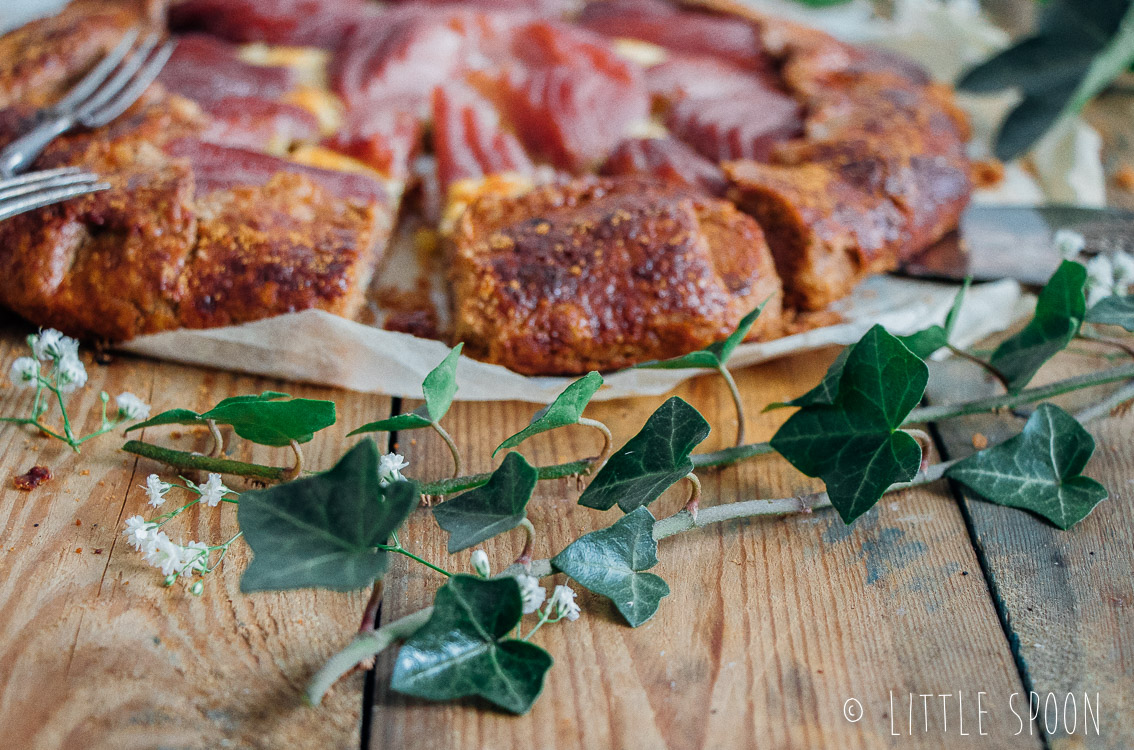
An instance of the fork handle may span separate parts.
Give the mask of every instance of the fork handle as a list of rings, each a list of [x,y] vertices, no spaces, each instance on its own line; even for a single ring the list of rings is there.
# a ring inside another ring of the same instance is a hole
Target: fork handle
[[[36,124],[32,129],[12,142],[0,152],[0,177],[11,177],[28,168],[52,140],[71,129],[75,124],[75,120],[70,115],[53,115]]]

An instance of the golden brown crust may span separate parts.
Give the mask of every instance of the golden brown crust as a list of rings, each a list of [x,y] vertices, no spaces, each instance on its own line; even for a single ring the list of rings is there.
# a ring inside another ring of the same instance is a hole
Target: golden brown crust
[[[780,317],[780,287],[759,225],[726,202],[700,196],[691,190],[633,178],[604,179],[584,178],[567,184],[543,187],[519,198],[481,196],[461,217],[452,240],[452,275],[457,339],[465,342],[471,354],[522,373],[572,374],[620,368],[649,359],[669,358],[700,348],[731,333],[744,313],[769,300],[752,336],[776,336]]]

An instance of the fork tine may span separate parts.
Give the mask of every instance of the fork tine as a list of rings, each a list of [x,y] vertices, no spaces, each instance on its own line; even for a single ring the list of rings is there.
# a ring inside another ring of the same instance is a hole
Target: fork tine
[[[118,117],[135,102],[158,76],[176,47],[176,42],[171,40],[160,47],[136,73],[131,82],[101,107],[88,114],[82,121],[88,127],[98,127],[106,124]]]
[[[73,166],[45,170],[41,170],[7,178],[0,178],[0,189],[5,189],[30,182],[41,180],[48,177],[71,174],[76,174],[83,171],[81,167]]]
[[[18,184],[10,184],[5,181],[0,181],[0,201],[2,201],[53,188],[84,184],[92,184],[101,180],[97,175],[78,171],[61,174],[37,173],[41,178],[33,180],[25,180]]]
[[[105,190],[111,187],[108,183],[97,183],[76,185],[50,189],[7,200],[0,200],[0,221],[22,213],[45,206],[61,202],[71,198]]]
[[[156,32],[147,36],[122,62],[115,73],[97,89],[95,93],[87,100],[77,107],[75,114],[76,119],[87,126],[86,118],[93,112],[104,105],[124,88],[142,66],[152,51],[157,45],[160,38]]]
[[[75,109],[82,102],[92,95],[129,53],[139,35],[138,29],[134,28],[127,32],[119,43],[77,84],[53,107],[55,112],[69,112]]]

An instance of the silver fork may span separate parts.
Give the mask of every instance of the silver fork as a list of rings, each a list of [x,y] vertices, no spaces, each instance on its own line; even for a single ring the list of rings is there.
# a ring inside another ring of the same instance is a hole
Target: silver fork
[[[104,182],[96,175],[74,166],[27,173],[19,176],[0,179],[0,221],[21,213],[83,195],[109,189],[110,185]]]
[[[172,40],[162,43],[158,33],[149,34],[135,47],[139,34],[137,30],[132,30],[124,36],[120,43],[54,106],[42,112],[35,127],[0,151],[0,177],[10,177],[26,169],[54,138],[78,127],[95,128],[108,124],[132,105],[158,75],[173,51],[175,44]]]

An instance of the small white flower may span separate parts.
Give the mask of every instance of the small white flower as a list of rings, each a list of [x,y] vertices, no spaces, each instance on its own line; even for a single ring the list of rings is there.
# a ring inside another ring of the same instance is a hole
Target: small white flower
[[[145,488],[149,504],[154,507],[158,507],[165,502],[165,494],[172,488],[171,484],[163,481],[155,474],[150,474],[147,478]]]
[[[202,542],[192,541],[180,548],[180,557],[181,567],[179,572],[186,571],[204,573],[208,566],[209,550],[207,545]]]
[[[9,376],[12,382],[19,388],[29,388],[35,386],[40,370],[40,366],[39,362],[31,357],[19,357],[12,364],[9,372]]]
[[[119,416],[126,420],[143,420],[148,418],[152,408],[134,394],[128,392],[124,392],[116,397],[116,403]]]
[[[1086,264],[1087,274],[1087,280],[1086,285],[1088,306],[1092,306],[1100,300],[1114,294],[1115,279],[1114,268],[1108,255],[1098,255]]]
[[[158,526],[156,523],[148,522],[144,520],[142,516],[136,515],[127,519],[125,523],[125,530],[123,533],[127,538],[129,543],[137,550],[141,550],[156,539]]]
[[[561,618],[565,618],[571,621],[575,621],[580,617],[581,609],[575,600],[576,593],[567,585],[557,585],[554,591],[549,606],[555,613],[556,617]]]
[[[380,457],[379,470],[378,468],[380,486],[384,488],[392,482],[405,480],[401,471],[409,466],[408,462],[400,455],[396,453],[389,453]]]
[[[1115,282],[1121,292],[1125,293],[1130,286],[1134,284],[1134,255],[1124,252],[1117,252],[1112,258],[1113,273]]]
[[[471,562],[473,568],[477,574],[484,578],[488,578],[491,573],[490,564],[486,553],[481,549],[477,549],[472,553]]]
[[[539,610],[546,598],[546,592],[545,588],[541,587],[537,578],[524,574],[519,574],[515,576],[519,585],[522,599],[522,610],[523,614],[530,614]]]
[[[57,362],[70,357],[77,358],[79,349],[79,342],[71,337],[64,336],[60,331],[53,329],[48,329],[36,335],[30,336],[28,342],[31,347],[36,358],[43,361],[53,360]]]
[[[158,532],[154,540],[144,549],[146,562],[160,569],[164,576],[170,576],[180,573],[184,566],[181,546],[175,543],[163,532]]]
[[[210,473],[207,482],[201,485],[192,485],[201,494],[201,501],[211,507],[215,507],[221,502],[225,495],[234,492],[223,484],[221,475],[216,473]]]
[[[1083,250],[1086,244],[1084,236],[1080,233],[1070,229],[1062,228],[1057,231],[1053,238],[1055,246],[1059,251],[1062,257],[1069,260],[1075,259]]]
[[[85,385],[88,377],[84,365],[77,355],[67,355],[56,361],[55,376],[56,382],[61,391],[65,393],[70,393]]]

